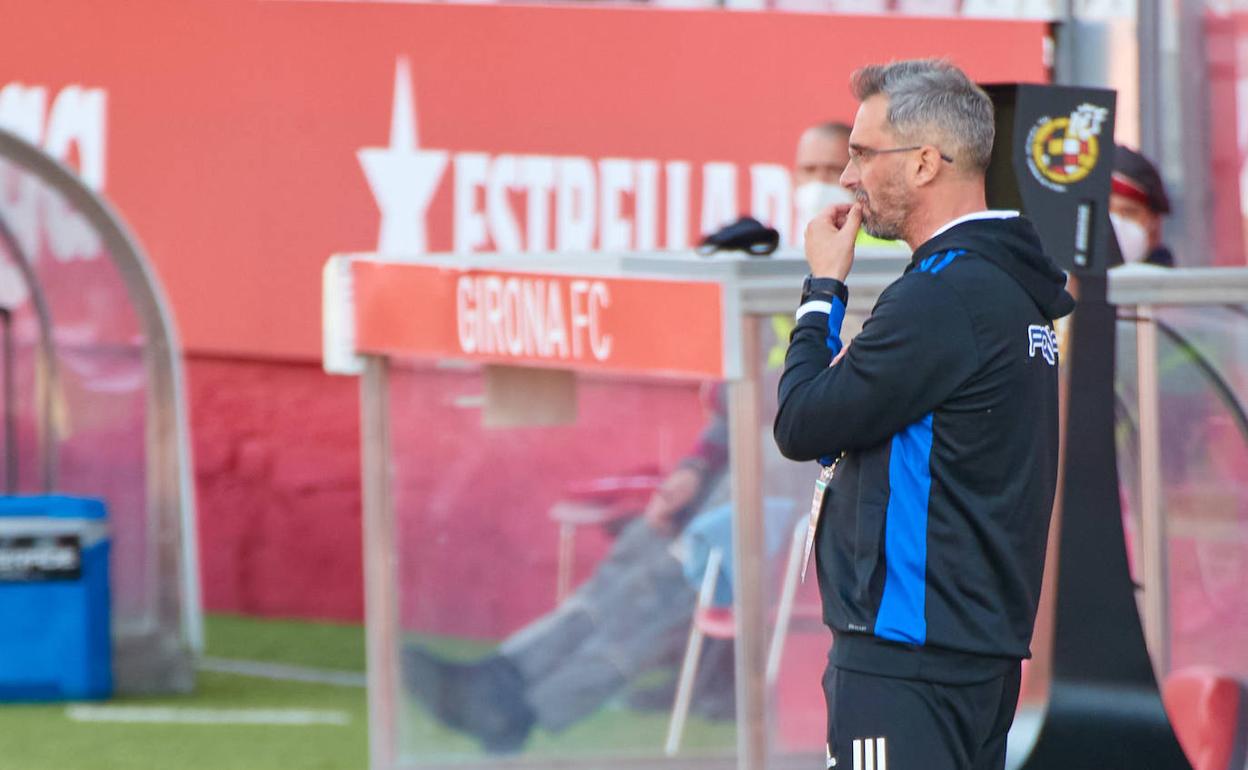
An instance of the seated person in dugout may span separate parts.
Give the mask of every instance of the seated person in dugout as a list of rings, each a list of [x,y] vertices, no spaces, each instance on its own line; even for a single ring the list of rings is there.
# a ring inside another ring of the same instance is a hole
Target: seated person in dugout
[[[687,638],[697,592],[712,547],[730,555],[732,508],[727,503],[727,421],[722,387],[716,388],[710,418],[695,447],[666,478],[639,519],[624,527],[609,553],[590,578],[560,606],[503,641],[494,654],[473,663],[448,662],[413,644],[402,651],[402,673],[406,689],[441,723],[475,737],[488,751],[506,752],[520,749],[535,726],[558,733],[625,690],[642,673],[678,662]],[[848,124],[828,122],[806,128],[797,141],[794,173],[797,233],[825,206],[853,198],[837,181],[849,161]],[[733,665],[731,641],[706,640],[692,711],[708,718],[733,717]],[[802,506],[781,496],[765,501],[766,547],[770,556],[782,549]],[[769,440],[765,449],[766,478],[793,481],[780,487],[806,493],[809,482],[805,467],[782,460]],[[669,710],[674,700],[674,682],[632,696],[631,705]],[[725,564],[716,589],[715,604],[731,603],[731,564]]]
[[[403,686],[441,723],[475,737],[488,752],[519,751],[535,727],[558,733],[627,689],[641,674],[678,663],[688,635],[697,593],[711,548],[731,552],[732,507],[727,502],[727,420],[722,387],[715,387],[711,415],[694,448],[663,481],[640,517],[626,525],[595,573],[558,607],[505,639],[492,655],[471,663],[446,662],[415,643],[402,650]],[[694,699],[693,712],[707,718],[731,719],[734,713],[732,642],[707,640]],[[780,552],[792,531],[799,506],[792,499],[768,498],[765,502],[766,549],[770,558]],[[674,701],[674,682],[634,694],[630,705],[667,711]],[[715,604],[731,604],[731,562],[726,558],[716,587]],[[766,462],[799,468],[774,453]]]

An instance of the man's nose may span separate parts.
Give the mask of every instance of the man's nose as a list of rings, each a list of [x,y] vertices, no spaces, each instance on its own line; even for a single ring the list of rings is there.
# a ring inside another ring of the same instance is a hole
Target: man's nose
[[[861,181],[855,163],[850,162],[840,176],[840,185],[853,192]]]

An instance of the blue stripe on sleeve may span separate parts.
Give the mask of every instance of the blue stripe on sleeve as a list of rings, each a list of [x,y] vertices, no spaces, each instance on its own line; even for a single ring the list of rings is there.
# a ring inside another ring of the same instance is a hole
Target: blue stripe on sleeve
[[[834,297],[831,301],[831,309],[828,315],[828,335],[826,341],[827,346],[832,352],[833,356],[837,355],[843,346],[840,336],[846,310],[845,303],[838,297]]]
[[[893,436],[889,466],[890,496],[886,512],[885,542],[886,577],[880,606],[873,631],[878,637],[910,644],[923,644],[926,639],[926,619],[925,615],[928,512],[931,482],[932,418],[930,413]]]

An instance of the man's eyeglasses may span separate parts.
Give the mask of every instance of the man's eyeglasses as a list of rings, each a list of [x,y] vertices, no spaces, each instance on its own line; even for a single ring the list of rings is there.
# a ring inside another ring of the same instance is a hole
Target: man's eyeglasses
[[[905,152],[924,149],[927,145],[918,145],[894,148],[879,149],[857,145],[851,145],[849,149],[849,157],[851,162],[861,165],[868,162],[877,155]],[[943,153],[939,153],[940,158],[946,162],[953,164],[955,159]]]

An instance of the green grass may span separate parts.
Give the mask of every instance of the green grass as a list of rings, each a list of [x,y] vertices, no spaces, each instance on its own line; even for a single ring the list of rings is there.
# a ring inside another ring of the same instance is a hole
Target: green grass
[[[36,706],[7,706],[0,709],[0,767],[15,770],[332,770],[366,770],[367,734],[365,695],[362,689],[280,682],[203,672],[198,678],[198,692],[188,697],[128,698],[113,701],[130,705],[192,706],[198,708],[294,708],[341,709],[352,717],[347,726],[239,726],[79,723],[67,719],[64,704]]]
[[[360,672],[365,671],[365,647],[363,627],[357,624],[348,624],[252,618],[234,615],[214,614],[205,617],[205,629],[208,656],[234,658]]]
[[[188,696],[114,698],[110,703],[121,705],[214,708],[335,709],[351,716],[347,726],[243,726],[80,723],[67,719],[64,704],[0,706],[0,770],[365,770],[367,766],[367,713],[364,689],[268,680],[227,674],[200,672],[195,693]],[[357,671],[364,670],[364,633],[359,625],[268,620],[222,615],[206,616],[207,655]]]
[[[651,758],[660,756],[666,737],[670,712],[666,710],[642,713],[630,709],[621,704],[611,703],[557,734],[551,734],[539,728],[534,730],[522,753],[526,759],[583,757],[585,770],[592,770],[594,757],[640,756]],[[471,738],[442,726],[427,715],[424,708],[405,696],[400,705],[401,715],[399,733],[400,757],[409,762],[458,762],[474,760],[486,765],[490,758]],[[735,749],[735,724],[731,721],[710,721],[691,715],[686,725],[681,752],[696,753],[728,753]]]
[[[351,719],[346,726],[243,726],[94,723],[72,722],[66,715],[66,704],[0,705],[0,770],[367,770],[367,709],[364,689],[277,681],[228,674],[199,672],[196,693],[186,696],[115,698],[111,704],[197,708],[331,709],[346,712]],[[206,617],[207,652],[210,656],[354,671],[364,670],[364,633],[358,625],[258,619],[224,615]],[[638,713],[611,704],[556,736],[536,730],[525,751],[527,757],[582,756],[594,755],[657,754],[666,730],[666,713]],[[403,755],[414,761],[479,760],[484,767],[492,764],[470,739],[435,723],[418,707],[403,698],[400,737]],[[730,751],[735,740],[732,722],[711,723],[691,717],[683,743],[688,751]],[[421,638],[421,643],[444,655],[472,658],[487,653],[491,644],[461,640]]]
[[[594,758],[641,757],[660,758],[667,733],[669,716],[667,712],[637,713],[620,706],[609,705],[555,736],[537,728],[524,748],[523,757],[530,760],[545,758],[583,758],[585,770],[592,768]],[[491,758],[470,739],[433,722],[412,704],[404,704],[405,718],[400,729],[401,758],[409,762],[461,762],[471,759],[487,767]],[[694,754],[727,754],[735,749],[735,725],[730,722],[708,722],[692,716],[687,723],[682,744],[682,752]]]

